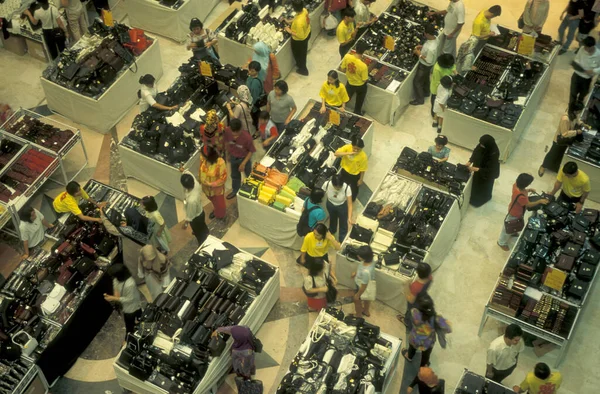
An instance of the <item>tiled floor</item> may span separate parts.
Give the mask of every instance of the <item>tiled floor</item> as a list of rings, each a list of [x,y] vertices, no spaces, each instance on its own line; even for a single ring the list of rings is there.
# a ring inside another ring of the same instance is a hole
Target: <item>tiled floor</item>
[[[488,323],[481,338],[476,336],[483,308],[507,255],[494,244],[508,203],[511,185],[520,172],[535,173],[555,130],[566,103],[572,56],[571,52],[559,58],[548,90],[532,122],[511,158],[501,168],[501,175],[496,183],[493,200],[479,209],[469,208],[461,226],[461,231],[443,265],[434,273],[435,281],[431,290],[438,311],[454,323],[448,350],[434,349],[431,366],[447,381],[448,393],[466,367],[483,374],[486,347],[499,333],[500,326],[492,320]],[[236,221],[237,210],[235,200],[229,205],[227,221],[209,223],[212,233],[266,259],[282,268],[281,297],[258,334],[265,345],[265,352],[257,358],[258,370],[257,378],[265,383],[265,391],[272,394],[317,315],[306,313],[305,298],[300,289],[303,274],[294,262],[295,252],[272,244],[255,234],[242,229]],[[88,152],[90,166],[77,178],[83,181],[91,177],[124,188],[136,195],[158,194],[162,211],[174,234],[173,254],[176,268],[185,261],[197,245],[190,232],[182,230],[178,224],[183,216],[183,204],[133,179],[124,179],[115,145],[128,131],[138,108],[134,108],[117,126],[115,132],[106,136],[81,128]],[[124,327],[117,316],[113,317],[67,375],[55,384],[52,393],[110,393],[119,391],[111,366]],[[423,151],[432,143],[436,132],[430,127],[427,106],[408,108],[394,127],[376,124],[374,147],[365,181],[371,189],[375,188],[405,145]],[[581,319],[572,344],[560,369],[564,377],[563,394],[595,393],[600,374],[597,369],[600,346],[595,335],[600,319],[596,306],[600,301],[599,291],[596,286]],[[0,101],[28,108],[43,104],[44,97],[38,78],[45,65],[27,56],[19,57],[0,49]],[[300,107],[310,98],[315,98],[328,70],[335,68],[339,60],[336,40],[321,34],[309,55],[310,78],[292,74],[287,77],[290,93]],[[458,42],[466,40],[472,22],[478,11],[497,3],[502,4],[503,12],[497,23],[516,28],[516,21],[522,10],[523,0],[464,0],[467,11],[467,24]],[[190,56],[183,47],[167,39],[160,39],[164,75],[158,83],[159,90],[166,89],[178,74],[177,67]],[[381,326],[383,331],[405,339],[404,327],[394,319],[395,311],[376,302],[370,321]],[[553,365],[558,352],[554,350],[539,360],[529,347],[522,356],[517,370],[505,383],[516,384],[541,359]],[[389,393],[398,393],[404,381],[412,379],[416,369],[401,360]],[[553,1],[545,31],[555,36],[564,2]],[[469,151],[453,146],[451,161],[466,162],[470,155]],[[541,179],[537,178],[533,186],[539,190],[551,188],[554,179],[550,173]],[[206,22],[209,26],[228,6],[225,0],[215,8]],[[218,392],[225,394],[236,392],[229,376]],[[377,13],[387,8],[389,0],[379,0],[372,8]],[[436,8],[445,8],[447,0],[423,1]],[[70,158],[72,172],[83,157],[77,154]],[[55,196],[59,190],[49,183],[43,193]],[[119,5],[114,13],[117,20],[128,20]],[[46,202],[40,194],[32,204],[39,206]],[[54,115],[66,124],[71,121]],[[352,306],[344,305],[344,310],[351,311]],[[15,243],[2,239],[6,246]],[[3,257],[10,254],[0,251]],[[592,208],[599,204],[589,203]]]

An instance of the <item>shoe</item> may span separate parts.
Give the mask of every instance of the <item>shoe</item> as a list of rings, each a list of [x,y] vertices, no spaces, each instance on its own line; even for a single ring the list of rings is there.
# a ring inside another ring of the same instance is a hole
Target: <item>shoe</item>
[[[304,76],[308,76],[309,74],[308,70],[304,69],[306,70],[297,69],[296,72],[297,73]]]
[[[209,214],[209,218],[211,219],[215,219],[215,217],[216,217],[214,212],[212,212]]]
[[[433,128],[437,128],[438,127],[438,123],[434,121],[433,123],[432,121],[432,126]]]
[[[415,106],[419,105],[423,105],[424,103],[425,102],[416,101],[418,100],[414,100],[412,101],[408,104]]]
[[[560,48],[562,49],[560,49],[558,54],[561,55],[565,54],[567,51],[567,50]]]
[[[402,349],[401,352],[402,356],[408,361],[411,362],[414,361],[410,358],[408,358],[407,353],[408,353],[408,349]]]
[[[226,197],[226,199],[228,199],[229,200],[234,198],[235,197],[236,197],[237,192],[233,192],[229,193]]]
[[[502,250],[506,252],[510,251],[510,248],[509,247],[505,245],[500,245],[497,241],[497,244]]]
[[[441,127],[438,127],[437,129],[437,133],[440,134],[441,134],[442,130]]]
[[[543,177],[543,176],[545,172],[545,168],[542,166],[540,166],[538,170],[538,175],[539,177]]]

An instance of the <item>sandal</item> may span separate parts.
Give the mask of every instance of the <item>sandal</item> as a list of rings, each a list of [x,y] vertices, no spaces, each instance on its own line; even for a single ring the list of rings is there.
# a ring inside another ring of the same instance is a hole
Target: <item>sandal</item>
[[[538,170],[538,175],[539,177],[543,177],[543,176],[545,172],[545,168],[542,166],[540,166]]]
[[[408,349],[402,349],[401,352],[402,355],[407,361],[412,362],[413,360],[409,358],[408,359],[407,352],[408,354]]]
[[[363,312],[362,315],[365,316],[369,317],[372,315],[368,314],[367,314]]]

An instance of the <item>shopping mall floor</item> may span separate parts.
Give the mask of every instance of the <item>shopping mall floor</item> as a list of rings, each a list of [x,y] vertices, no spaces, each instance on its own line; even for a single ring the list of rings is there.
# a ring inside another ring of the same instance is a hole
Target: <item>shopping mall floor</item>
[[[453,332],[447,349],[436,348],[432,356],[432,367],[447,383],[449,393],[465,368],[484,374],[486,350],[489,343],[501,333],[503,326],[490,319],[480,338],[477,334],[484,306],[508,255],[495,244],[510,197],[511,186],[520,172],[536,173],[566,105],[573,56],[571,52],[558,58],[548,90],[534,118],[508,162],[501,166],[501,175],[495,185],[492,201],[477,209],[470,207],[462,223],[460,232],[442,266],[435,273],[431,292],[439,312],[452,322]],[[257,335],[264,344],[264,352],[257,357],[257,378],[265,382],[265,393],[273,393],[316,317],[316,313],[308,313],[305,296],[300,288],[305,272],[294,263],[297,252],[274,245],[257,234],[242,229],[237,222],[236,199],[229,200],[227,221],[210,223],[211,233],[265,259],[281,267],[281,296]],[[182,203],[139,182],[124,177],[116,144],[127,133],[138,108],[133,108],[110,135],[102,135],[80,126],[89,156],[89,167],[77,178],[82,181],[93,178],[127,190],[137,196],[156,195],[163,215],[172,231],[175,266],[181,266],[194,250],[196,243],[190,232],[182,230],[180,224],[184,216]],[[436,134],[429,121],[429,105],[407,108],[395,126],[376,124],[372,155],[359,200],[364,204],[405,145],[420,151],[431,145]],[[114,375],[112,364],[119,348],[124,330],[120,317],[114,314],[101,332],[68,373],[53,386],[52,393],[119,393],[120,389]],[[578,324],[574,339],[560,368],[564,378],[561,394],[595,393],[600,375],[598,364],[600,343],[594,335],[600,325],[600,314],[596,308],[600,301],[600,288],[596,286]],[[43,93],[38,79],[46,64],[27,56],[20,57],[0,49],[2,68],[0,75],[0,100],[13,106],[46,110]],[[291,94],[300,108],[311,98],[316,98],[328,70],[335,68],[339,61],[336,39],[321,34],[308,56],[309,78],[292,73],[287,78]],[[190,56],[184,47],[168,39],[159,39],[164,73],[158,84],[159,91],[167,88],[179,74],[177,67]],[[395,319],[396,311],[376,301],[369,321],[380,326],[382,331],[406,339],[405,327]],[[510,386],[516,383],[541,360],[553,366],[559,353],[556,349],[538,358],[530,347],[519,358],[519,367],[504,383]],[[500,2],[504,11],[498,23],[515,29],[525,0],[505,0]],[[401,358],[389,393],[405,392],[406,384],[416,373],[415,365],[408,364]],[[466,40],[476,13],[495,4],[494,0],[464,0],[467,11],[467,23],[458,43]],[[560,13],[567,1],[553,1],[544,31],[556,36]],[[538,190],[549,190],[554,182],[553,174],[548,173],[542,178],[537,178],[532,186]],[[451,162],[467,162],[470,151],[452,145]],[[42,208],[61,190],[48,188],[33,203]],[[218,392],[223,394],[236,392],[233,376],[229,376]],[[212,12],[207,21],[207,26],[229,6],[224,0]],[[380,0],[371,7],[377,14],[385,9],[390,0]],[[447,0],[423,1],[434,7],[446,8]],[[115,11],[115,18],[126,22],[127,18],[120,4]],[[346,303],[342,308],[347,312],[353,312],[353,306]],[[53,115],[57,119],[69,124],[69,120]],[[598,209],[598,204],[589,202],[588,206]]]

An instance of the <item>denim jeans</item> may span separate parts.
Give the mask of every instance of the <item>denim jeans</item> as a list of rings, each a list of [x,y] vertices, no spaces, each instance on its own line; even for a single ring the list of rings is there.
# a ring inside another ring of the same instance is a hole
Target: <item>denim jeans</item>
[[[329,213],[330,219],[329,229],[331,234],[335,234],[338,228],[338,220],[339,222],[339,234],[338,239],[340,243],[342,243],[348,231],[348,205],[347,201],[340,205],[335,205],[328,201],[327,200],[326,206]]]
[[[508,234],[507,235],[505,227],[504,222],[503,220],[501,232],[497,242],[500,246],[508,246],[508,240],[512,236]],[[513,216],[509,215],[504,219],[508,221],[513,220],[518,218]]]
[[[243,162],[244,158],[238,158],[231,156],[230,160],[231,164],[232,193],[236,193],[239,191],[241,184],[241,173],[239,170],[239,165]],[[244,171],[246,177],[250,176],[251,172],[252,166],[251,160],[248,160],[245,166]]]
[[[569,15],[566,15],[564,19],[562,20],[558,30],[559,36],[559,42],[563,43],[562,50],[568,50],[574,38],[579,25],[580,20],[578,19],[573,20],[569,20]],[[568,30],[566,40],[563,44],[565,30],[569,29]]]

